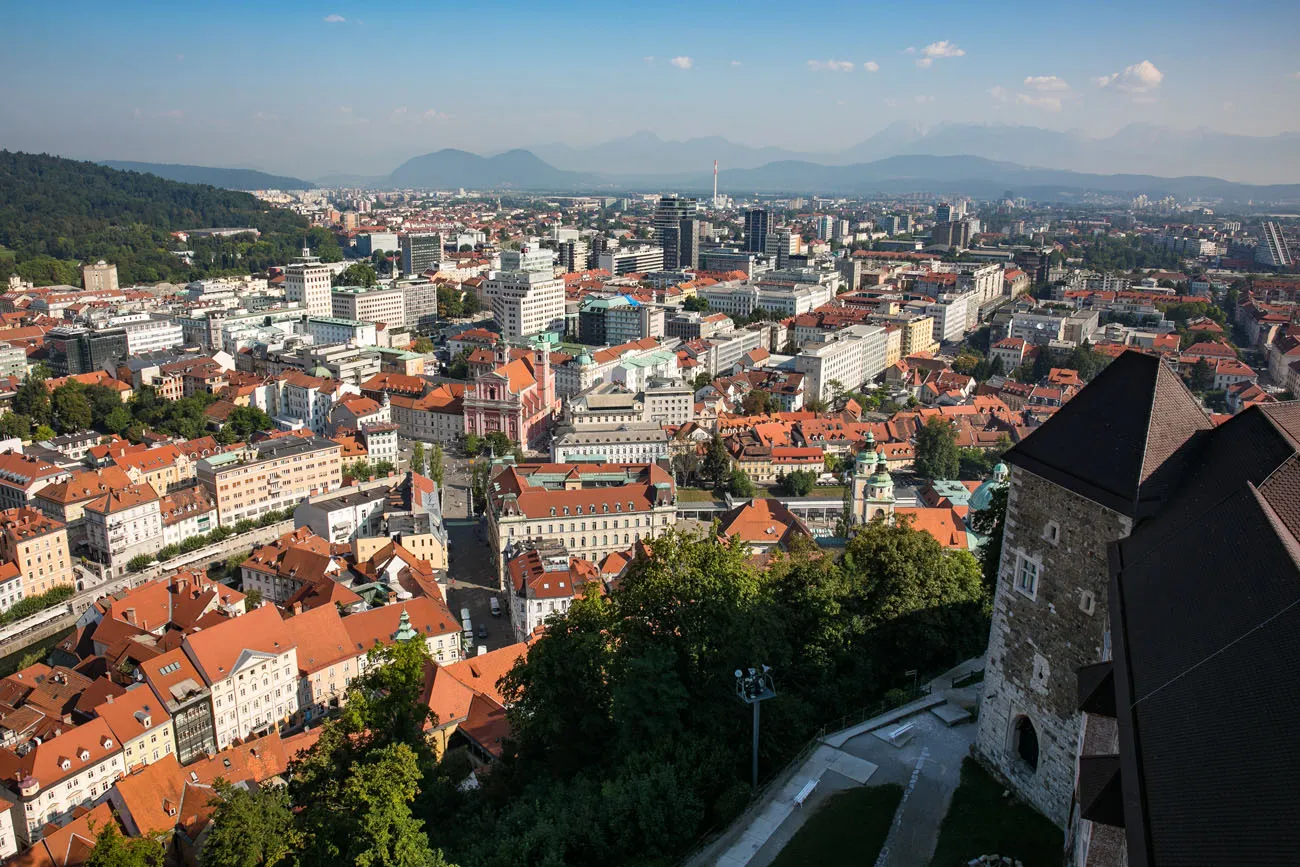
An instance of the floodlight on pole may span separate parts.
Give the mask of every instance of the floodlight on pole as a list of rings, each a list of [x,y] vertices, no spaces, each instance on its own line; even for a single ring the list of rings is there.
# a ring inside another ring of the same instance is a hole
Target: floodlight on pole
[[[752,741],[752,787],[756,792],[758,788],[758,754],[760,723],[760,707],[762,701],[772,698],[776,695],[772,682],[770,667],[764,664],[757,669],[751,667],[745,670],[739,669],[735,671],[737,695],[753,708]]]

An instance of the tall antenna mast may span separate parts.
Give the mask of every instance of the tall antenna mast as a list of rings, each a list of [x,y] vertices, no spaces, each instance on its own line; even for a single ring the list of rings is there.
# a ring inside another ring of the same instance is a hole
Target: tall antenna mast
[[[713,162],[713,198],[715,206],[718,196],[718,163],[716,159]]]

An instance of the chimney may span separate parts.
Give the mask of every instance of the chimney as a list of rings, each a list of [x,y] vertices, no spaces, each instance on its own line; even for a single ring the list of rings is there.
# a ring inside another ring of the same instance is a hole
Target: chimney
[[[106,697],[106,702],[111,704],[114,700],[114,695],[110,692]]]

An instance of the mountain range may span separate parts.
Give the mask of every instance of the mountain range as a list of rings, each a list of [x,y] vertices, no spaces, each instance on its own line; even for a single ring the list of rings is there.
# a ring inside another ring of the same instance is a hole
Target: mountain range
[[[224,189],[241,191],[274,189],[285,190],[312,189],[316,184],[299,178],[275,175],[255,170],[222,168],[188,165],[109,160],[99,162],[100,165],[119,170],[151,174],[164,179],[183,183],[204,184]]]
[[[541,159],[560,169],[608,174],[664,174],[709,172],[715,158],[723,169],[750,169],[781,161],[799,161],[830,165],[852,165],[898,155],[973,156],[1030,166],[1106,174],[1124,173],[1169,176],[1189,175],[1223,177],[1239,182],[1259,184],[1300,182],[1300,164],[1294,157],[1300,149],[1300,132],[1258,137],[1201,130],[1185,131],[1145,124],[1131,124],[1106,137],[1091,137],[1077,130],[1057,131],[1022,125],[961,123],[929,126],[897,122],[852,147],[834,151],[815,152],[741,145],[716,136],[667,142],[651,132],[641,132],[581,149],[561,144],[540,144],[529,149]]]
[[[745,169],[729,169],[719,172],[719,189],[739,196],[768,193],[884,194],[923,193],[991,198],[1006,192],[1038,200],[1081,201],[1089,195],[1202,197],[1233,202],[1300,202],[1300,185],[1248,185],[1205,176],[1104,175],[1036,167],[966,155],[948,156],[892,156],[870,162],[835,165],[792,159],[780,160]],[[403,188],[453,189],[460,188],[529,190],[543,192],[617,192],[637,190],[659,190],[703,194],[712,191],[712,171],[674,174],[604,174],[592,171],[567,171],[553,166],[527,150],[514,150],[488,158],[460,150],[446,149],[407,160],[388,177],[384,186]]]

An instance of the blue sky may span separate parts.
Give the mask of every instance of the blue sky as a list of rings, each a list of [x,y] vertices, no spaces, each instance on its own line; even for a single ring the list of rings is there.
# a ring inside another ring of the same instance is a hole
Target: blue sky
[[[851,146],[892,123],[1016,122],[1103,136],[1133,122],[1264,135],[1300,129],[1300,58],[1294,50],[1300,3],[1105,2],[1062,6],[1040,3],[637,3],[305,3],[272,1],[259,3],[9,3],[0,73],[0,147],[54,152],[81,158],[130,159],[251,167],[306,176],[337,172],[382,173],[410,156],[450,146],[486,153],[549,142],[589,144],[647,129],[671,140],[716,134],[741,143],[819,151]]]

